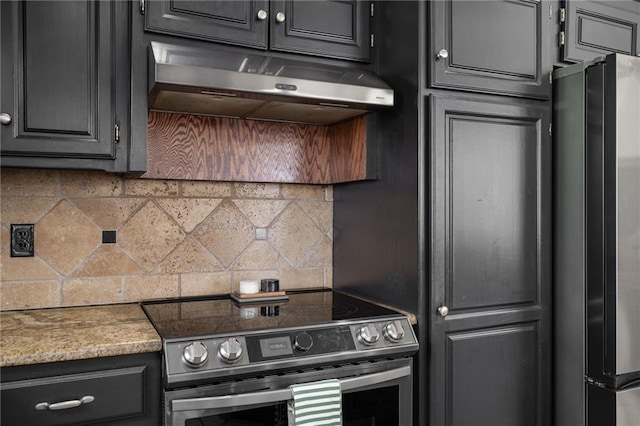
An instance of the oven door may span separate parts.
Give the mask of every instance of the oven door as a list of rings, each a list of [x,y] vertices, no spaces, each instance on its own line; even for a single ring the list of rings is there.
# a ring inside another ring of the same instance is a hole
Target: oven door
[[[389,425],[410,426],[412,422],[412,360],[407,358],[330,367],[248,379],[215,385],[208,385],[185,389],[165,391],[165,420],[167,426],[216,426],[220,425],[247,426],[287,426],[287,403],[291,398],[290,385],[336,378],[340,380],[343,395],[342,408],[344,426]]]

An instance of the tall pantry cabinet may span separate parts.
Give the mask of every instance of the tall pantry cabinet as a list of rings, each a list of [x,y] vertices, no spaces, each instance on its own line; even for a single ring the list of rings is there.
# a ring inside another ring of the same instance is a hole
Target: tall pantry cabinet
[[[375,28],[385,27],[377,39],[377,72],[396,90],[396,107],[392,113],[376,116],[380,146],[378,181],[339,185],[334,188],[334,287],[387,303],[417,314],[421,350],[417,362],[416,405],[418,424],[443,425],[547,425],[551,422],[550,209],[550,122],[551,20],[548,3],[531,0],[487,1],[444,1],[428,2],[375,2]]]

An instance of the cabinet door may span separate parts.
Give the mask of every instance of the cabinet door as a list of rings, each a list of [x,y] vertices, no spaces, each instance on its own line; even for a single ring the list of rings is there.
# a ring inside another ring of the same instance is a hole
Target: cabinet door
[[[46,426],[87,423],[117,419],[141,417],[145,415],[145,382],[146,370],[144,366],[123,369],[107,370],[43,378],[31,379],[3,384],[2,393],[3,404],[2,417],[3,424],[12,425],[39,425]],[[77,406],[59,410],[47,408],[67,401],[72,402],[76,401]],[[120,424],[117,421],[111,424]]]
[[[453,0],[431,1],[431,22],[432,36],[428,51],[431,86],[538,98],[548,98],[550,94],[549,73],[551,69],[549,51],[547,46],[550,28],[548,13],[540,0],[463,1]]]
[[[564,40],[561,39],[562,60],[569,62],[578,62],[613,53],[621,53],[629,55],[640,55],[640,1],[635,0],[619,1],[605,1],[567,0],[564,5],[565,13],[564,22],[560,22],[564,32]]]
[[[369,2],[358,0],[343,0],[297,1],[293,0],[279,1],[273,0],[271,4],[271,49],[290,52],[306,53],[329,57],[367,61],[370,57],[369,17]]]
[[[267,28],[269,20],[268,0],[219,0],[213,1],[191,0],[146,1],[145,20],[145,30],[179,36],[266,49],[267,45]]]
[[[550,424],[550,209],[550,164],[548,107],[524,103],[504,104],[433,96],[430,105],[432,129],[431,160],[431,248],[430,363],[431,425],[500,425],[541,426]]]
[[[128,60],[116,56],[115,30],[112,24],[118,2],[68,1],[27,1],[23,2],[1,2],[2,34],[2,52],[1,111],[10,114],[12,123],[2,126],[2,165],[14,165],[49,166],[49,162],[42,164],[32,157],[61,157],[87,159],[114,159],[116,155],[116,87],[122,87],[122,81],[116,82],[114,70]],[[118,17],[127,22],[126,15]],[[126,40],[126,32],[119,37]]]
[[[143,353],[59,362],[2,367],[2,385],[0,389],[0,421],[3,426],[24,426],[29,425],[50,426],[98,424],[104,426],[156,426],[162,424],[161,396],[161,353]],[[47,404],[67,402],[67,409],[53,409]]]

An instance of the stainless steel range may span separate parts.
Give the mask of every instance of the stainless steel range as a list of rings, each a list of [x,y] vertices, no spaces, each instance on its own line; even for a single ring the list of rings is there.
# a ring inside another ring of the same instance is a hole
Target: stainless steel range
[[[290,385],[339,378],[342,392],[343,421],[345,425],[412,425],[412,355],[418,350],[418,343],[408,318],[397,312],[336,291],[293,291],[281,300],[270,300],[253,303],[239,303],[229,298],[218,298],[147,303],[142,306],[163,339],[164,353],[164,416],[166,425],[287,425],[286,404],[291,398]]]

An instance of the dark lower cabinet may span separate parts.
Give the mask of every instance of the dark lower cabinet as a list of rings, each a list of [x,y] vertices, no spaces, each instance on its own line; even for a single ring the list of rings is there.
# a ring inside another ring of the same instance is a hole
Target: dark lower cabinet
[[[1,423],[7,426],[37,425],[42,426],[97,424],[101,425],[140,426],[157,426],[161,424],[161,403],[160,354],[156,353],[92,359],[87,360],[2,368],[2,383],[0,387]]]
[[[560,18],[562,32],[560,38],[562,60],[568,62],[578,62],[592,59],[612,53],[621,53],[629,55],[640,55],[640,1],[636,0],[616,1],[566,0]]]
[[[441,0],[430,3],[430,37],[427,51],[431,86],[435,87],[545,99],[550,98],[550,60],[549,41],[551,33],[549,12],[545,3],[538,0],[503,0],[497,1]]]
[[[145,2],[145,31],[195,39],[277,51],[310,54],[323,57],[364,61],[368,61],[370,57],[369,18],[369,2],[357,0],[227,0],[206,1],[156,0]]]
[[[430,199],[430,303],[428,310],[430,329],[429,347],[431,352],[430,377],[431,425],[498,425],[541,426],[550,424],[550,289],[550,177],[549,111],[545,105],[500,103],[487,99],[467,99],[433,94],[428,102],[431,115],[430,180],[433,184]]]
[[[101,169],[111,171],[126,171],[127,161],[129,114],[129,31],[128,8],[126,2],[97,1],[4,1],[0,4],[2,59],[2,80],[0,84],[0,110],[4,118],[0,129],[2,140],[0,161],[3,166],[74,168]]]

